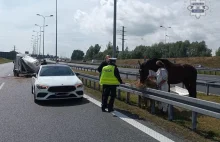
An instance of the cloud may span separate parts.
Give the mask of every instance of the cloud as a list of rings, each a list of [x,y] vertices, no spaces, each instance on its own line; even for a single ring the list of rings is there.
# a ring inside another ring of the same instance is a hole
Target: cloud
[[[209,48],[212,48],[214,52],[220,45],[219,40],[220,35],[219,30],[220,19],[218,17],[220,2],[219,0],[213,0],[207,3],[210,9],[207,12],[206,16],[202,16],[199,20],[190,15],[190,11],[186,7],[190,4],[189,0],[180,1],[172,0],[160,1],[162,0],[118,0],[117,7],[117,30],[121,30],[121,26],[125,26],[126,33],[126,39],[125,43],[131,51],[136,46],[141,44],[150,45],[157,42],[164,42],[165,29],[160,28],[160,25],[173,27],[165,32],[171,38],[167,38],[167,42],[174,42],[180,40],[200,41],[205,40]],[[64,1],[58,1],[58,55],[62,54],[66,56],[70,57],[73,50],[80,49],[86,52],[90,45],[99,44],[104,48],[100,50],[104,50],[107,43],[113,39],[113,0],[81,0],[76,2],[71,0],[66,0]],[[0,51],[8,51],[12,49],[13,45],[16,45],[18,50],[24,53],[25,50],[32,52],[31,39],[34,30],[39,30],[39,28],[34,26],[34,24],[42,24],[43,20],[42,17],[35,16],[38,13],[45,15],[54,15],[54,17],[46,19],[46,24],[50,25],[45,30],[45,53],[55,54],[56,27],[55,22],[55,4],[54,0],[29,0],[28,2],[25,0],[18,0],[15,2],[11,0],[0,0],[0,15],[1,19],[0,24]],[[117,44],[121,50],[121,35],[121,31],[117,31]]]

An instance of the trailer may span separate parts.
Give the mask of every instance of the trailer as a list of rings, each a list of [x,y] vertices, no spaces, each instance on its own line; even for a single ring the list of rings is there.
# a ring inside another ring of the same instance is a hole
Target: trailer
[[[39,61],[36,59],[28,55],[24,54],[17,54],[15,60],[13,61],[14,65],[13,71],[14,75],[15,76],[19,77],[20,74],[22,74],[26,76],[29,76],[34,74],[38,72],[40,65]]]

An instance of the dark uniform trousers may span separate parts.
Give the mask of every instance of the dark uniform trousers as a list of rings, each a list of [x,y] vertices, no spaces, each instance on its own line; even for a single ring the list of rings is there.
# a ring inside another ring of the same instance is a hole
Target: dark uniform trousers
[[[117,85],[103,85],[102,100],[102,110],[105,110],[105,108],[108,108],[108,111],[112,111],[113,110],[113,106],[116,96],[116,89]],[[109,104],[107,104],[108,99],[109,95],[111,97],[109,101]]]

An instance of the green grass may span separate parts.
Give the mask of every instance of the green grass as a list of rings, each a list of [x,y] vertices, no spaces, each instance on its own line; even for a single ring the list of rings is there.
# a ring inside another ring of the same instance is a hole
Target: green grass
[[[12,61],[4,58],[2,58],[0,57],[0,64],[11,62]]]

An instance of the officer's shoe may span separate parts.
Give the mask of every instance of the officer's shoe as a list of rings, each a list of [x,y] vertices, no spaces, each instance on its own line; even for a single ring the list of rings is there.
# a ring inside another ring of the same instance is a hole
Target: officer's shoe
[[[112,108],[107,110],[109,111],[107,112],[113,112],[115,110]]]
[[[108,112],[104,109],[107,109],[105,107],[101,107],[102,112]]]

